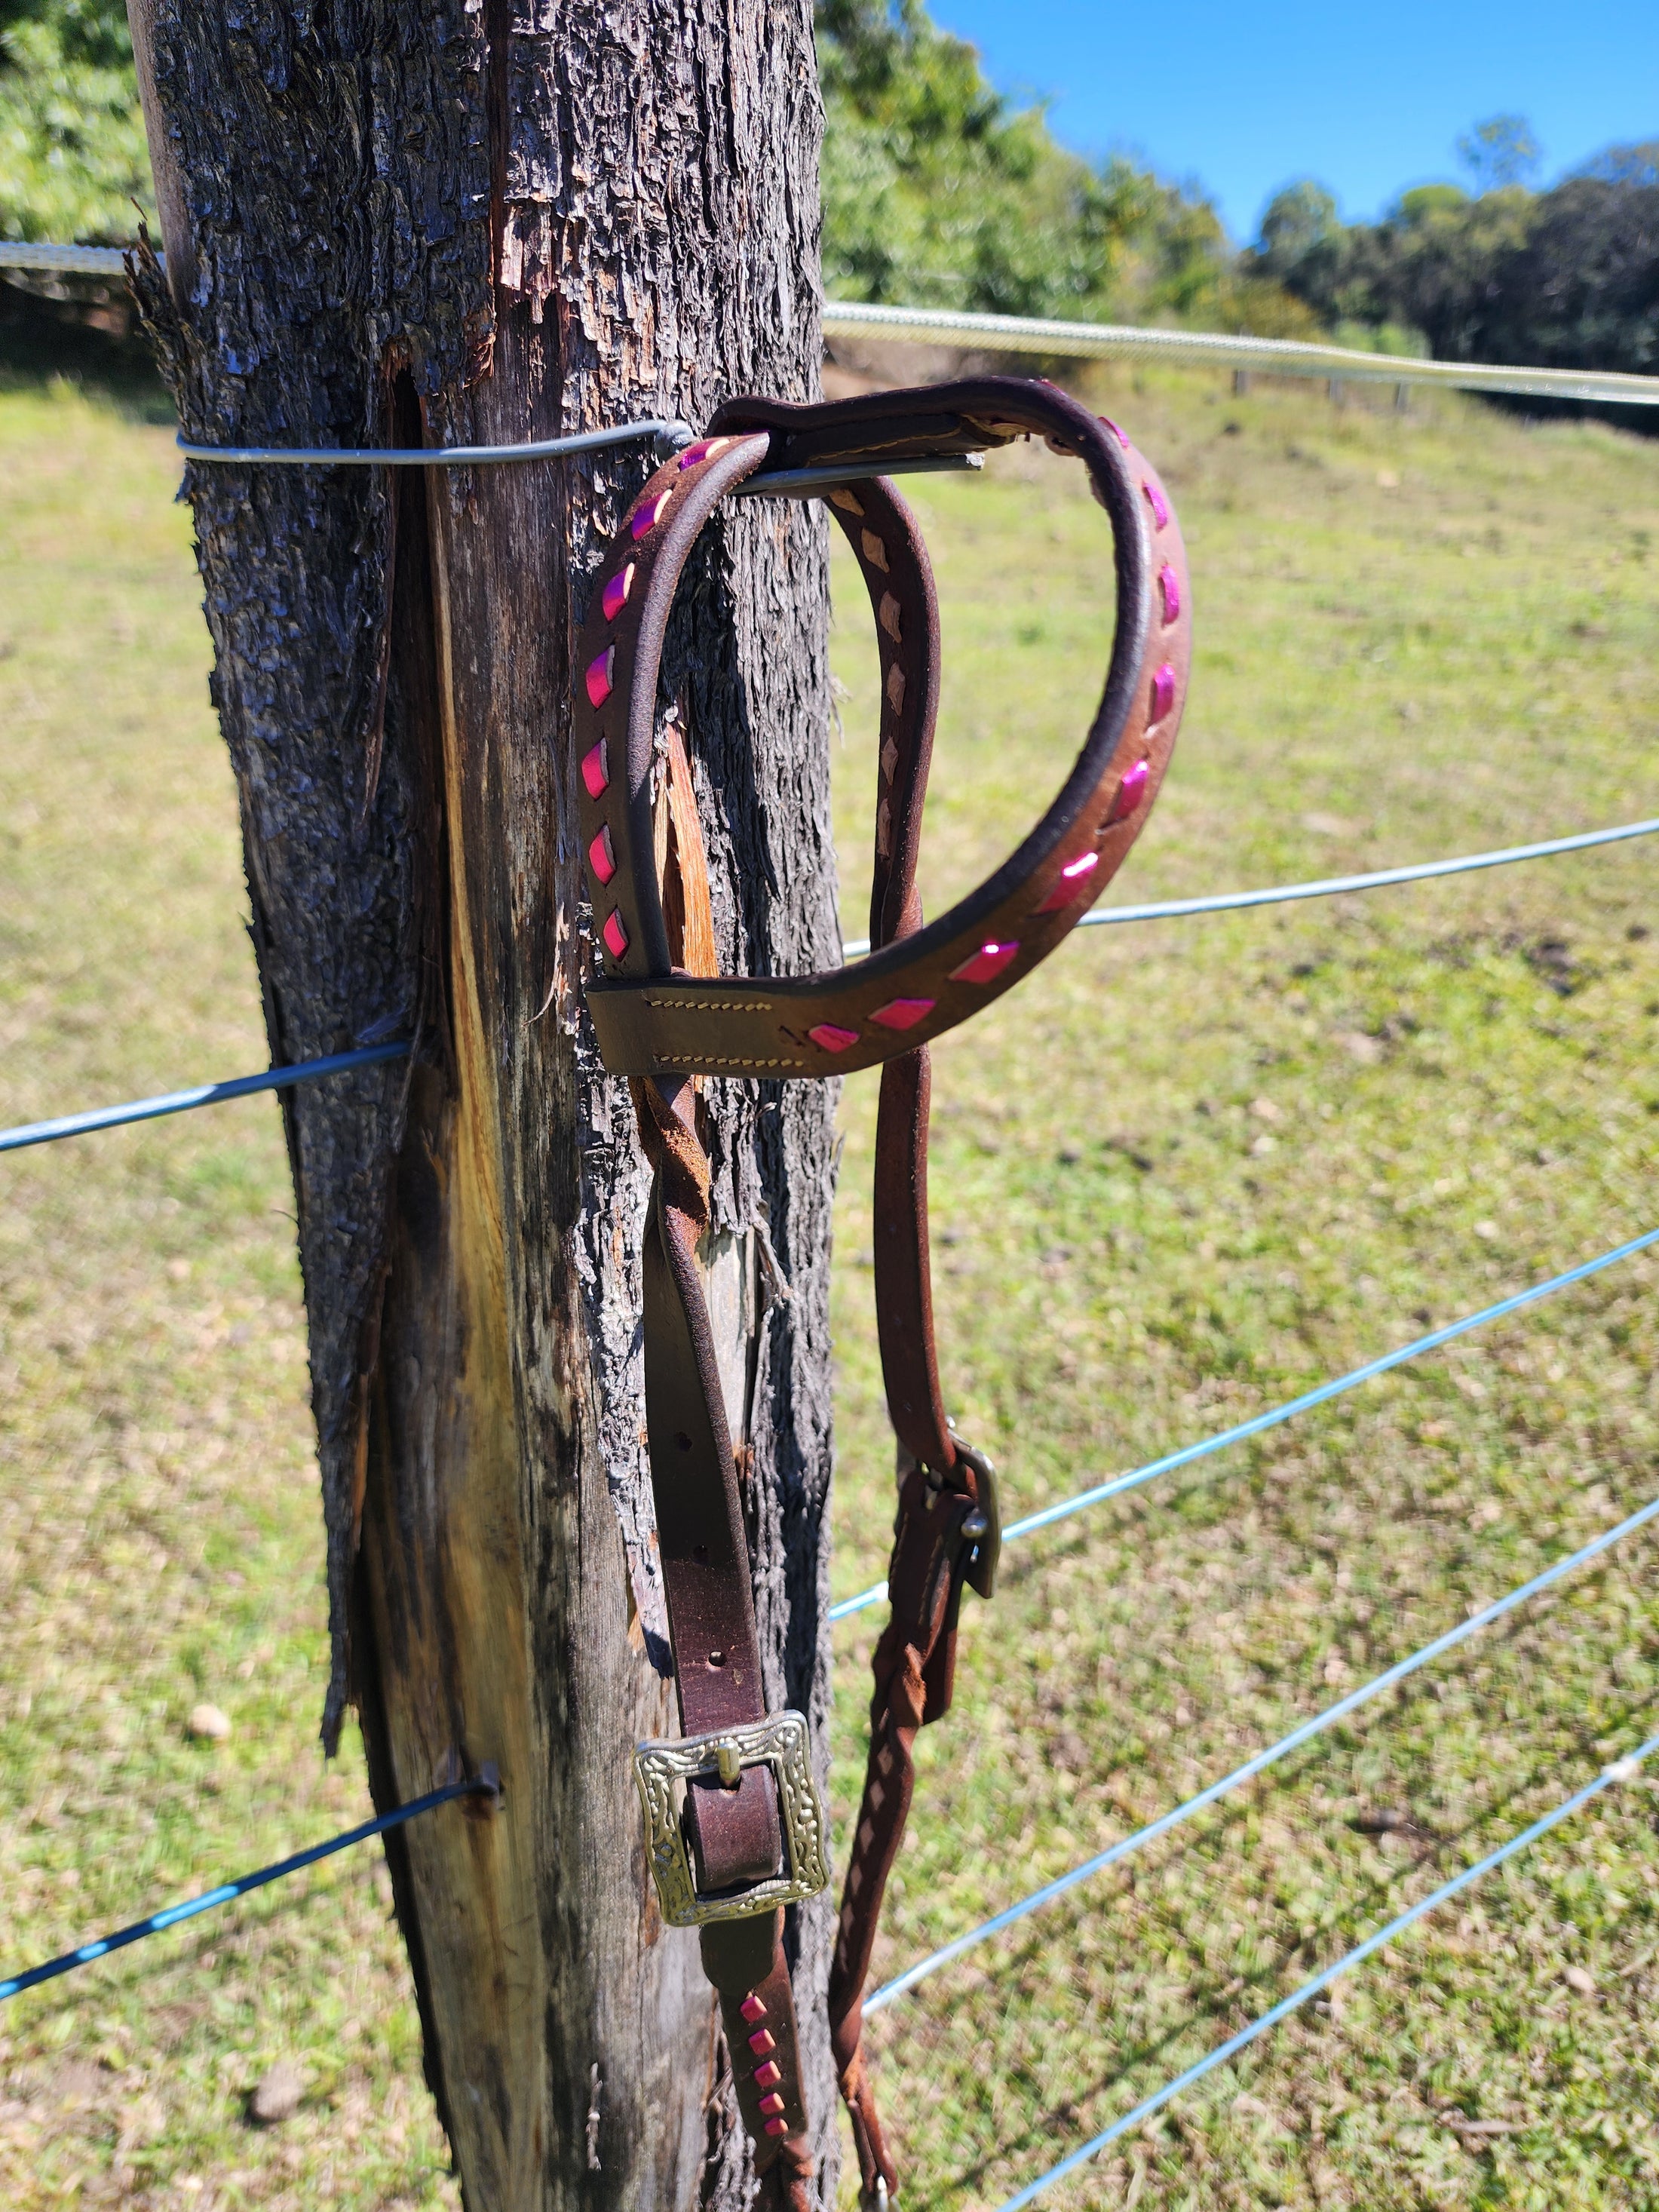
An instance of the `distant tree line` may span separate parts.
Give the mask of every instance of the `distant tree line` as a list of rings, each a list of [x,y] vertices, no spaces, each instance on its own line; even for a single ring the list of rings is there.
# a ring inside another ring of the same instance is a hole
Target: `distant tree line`
[[[1530,139],[1518,118],[1502,118],[1481,127],[1463,147],[1476,172],[1476,190],[1438,183],[1406,192],[1380,223],[1342,225],[1332,195],[1310,180],[1281,191],[1270,204],[1246,264],[1307,305],[1325,326],[1420,335],[1435,358],[1659,374],[1659,140],[1610,150],[1546,191],[1531,191],[1522,180]]]
[[[918,0],[817,0],[817,42],[827,122],[823,167],[824,283],[830,296],[1085,319],[1170,320],[1278,334],[1316,329],[1314,313],[1259,272],[1241,269],[1212,203],[1194,185],[1172,185],[1119,156],[1093,164],[1055,143],[1040,107],[1018,108],[990,88],[971,46],[936,28]]]
[[[829,296],[1073,319],[1166,322],[1274,336],[1336,335],[1360,345],[1438,357],[1659,372],[1659,141],[1611,151],[1546,191],[1529,188],[1540,151],[1522,118],[1494,117],[1461,143],[1474,188],[1437,183],[1407,192],[1380,222],[1344,225],[1330,192],[1305,180],[1273,198],[1253,247],[1235,252],[1212,204],[1195,184],[1174,184],[1119,155],[1091,162],[1055,142],[1040,106],[1018,107],[988,84],[973,47],[935,27],[920,0],[817,0],[817,27],[827,125],[823,163],[824,282]],[[100,241],[127,240],[153,197],[123,0],[0,0],[0,236]]]

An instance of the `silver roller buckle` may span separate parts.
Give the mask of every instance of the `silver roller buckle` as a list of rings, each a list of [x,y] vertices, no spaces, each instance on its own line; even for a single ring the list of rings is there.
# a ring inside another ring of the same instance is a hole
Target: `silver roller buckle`
[[[640,1743],[635,1750],[635,1772],[643,1814],[648,1856],[664,1918],[672,1927],[698,1926],[761,1914],[817,1895],[830,1882],[825,1818],[811,1770],[808,1723],[799,1712],[787,1710],[755,1723],[678,1740],[655,1740]],[[716,1776],[728,1786],[738,1782],[744,1769],[768,1764],[775,1774],[784,1835],[786,1870],[735,1893],[706,1897],[696,1890],[683,1827],[676,1787],[703,1775]]]

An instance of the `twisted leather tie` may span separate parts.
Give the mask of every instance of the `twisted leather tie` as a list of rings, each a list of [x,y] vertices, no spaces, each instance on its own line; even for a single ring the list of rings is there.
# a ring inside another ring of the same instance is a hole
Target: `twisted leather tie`
[[[1121,865],[1151,810],[1178,728],[1190,659],[1189,590],[1178,527],[1158,478],[1121,433],[1048,384],[990,378],[805,408],[744,398],[721,408],[704,437],[659,468],[634,504],[605,562],[580,645],[577,752],[595,936],[604,956],[586,993],[604,1065],[630,1078],[642,1140],[655,1172],[642,1268],[648,1449],[684,1741],[639,1747],[635,1765],[665,1917],[699,1927],[703,1966],[719,1995],[741,2112],[767,2200],[783,2212],[807,2212],[812,2173],[781,1907],[823,1886],[823,1822],[806,1764],[805,1722],[764,1712],[747,1541],[696,1248],[708,1224],[709,1160],[697,1129],[696,1076],[820,1077],[883,1062],[875,1182],[875,1284],[884,1379],[899,1452],[898,1513],[889,1579],[891,1618],[876,1650],[869,1758],[829,1985],[832,2044],[857,2145],[864,2203],[882,2205],[897,2191],[860,2051],[861,2004],[884,1890],[905,1832],[916,1732],[950,1708],[961,1588],[992,1595],[999,1536],[990,1463],[954,1434],[941,1402],[932,1322],[927,1214],[927,1041],[975,1013],[1052,951]],[[727,493],[805,471],[812,483],[779,482],[779,495],[825,495],[860,563],[876,619],[882,670],[881,749],[868,958],[805,978],[708,977],[676,963],[658,875],[652,788],[659,666],[673,592],[702,527]],[[915,882],[938,697],[939,627],[932,574],[915,520],[880,470],[883,462],[975,453],[1032,434],[1083,462],[1112,526],[1117,581],[1115,634],[1102,703],[1058,798],[1009,859],[975,891],[927,925]]]

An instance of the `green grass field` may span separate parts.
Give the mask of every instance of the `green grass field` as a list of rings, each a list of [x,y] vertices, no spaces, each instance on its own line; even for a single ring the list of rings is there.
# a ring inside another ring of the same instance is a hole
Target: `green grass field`
[[[1179,1445],[1659,1222],[1659,903],[1645,843],[1478,878],[1255,915],[1088,932],[936,1059],[933,1232],[943,1363],[961,1427],[996,1457],[1011,1516]],[[285,1167],[274,1104],[256,1100],[0,1162],[0,1972],[343,1826],[368,1806],[356,1742],[330,1772],[314,1747],[325,1656],[320,1537]],[[1659,811],[1659,448],[1591,426],[1534,428],[1446,399],[1410,417],[1332,407],[1316,387],[1226,392],[1179,374],[1099,387],[1164,470],[1188,532],[1200,640],[1188,722],[1159,810],[1112,896],[1182,896],[1510,842]],[[915,1813],[878,1966],[890,1972],[1169,1806],[1336,1695],[1585,1540],[1659,1490],[1654,1264],[1642,1260],[1011,1553],[994,1611],[968,1604],[957,1711],[923,1739]],[[871,2027],[908,2211],[1000,2200],[1390,1915],[1567,1794],[1656,1726],[1655,1543],[1641,1536],[1197,1822],[974,1954]],[[139,410],[22,381],[0,397],[0,1122],[261,1065],[231,784],[205,698],[206,642],[168,430]],[[1659,2207],[1651,2015],[1659,1990],[1659,1845],[1647,1784],[1599,1803],[1054,2194],[1056,2207]],[[0,2197],[9,2206],[453,2205],[383,1872],[369,1850],[0,2008]],[[949,660],[923,882],[934,910],[1007,846],[1060,778],[1096,695],[1109,622],[1103,520],[1060,463],[1019,453],[918,493],[939,568]],[[880,1575],[891,1476],[870,1309],[868,1193],[876,1083],[849,1083],[837,1248],[838,1590]],[[861,608],[837,629],[843,914],[861,934],[874,775],[872,659]],[[872,1611],[838,1630],[836,1815],[844,1824],[860,1771]],[[246,2093],[279,2057],[307,2075],[300,2113],[268,2131],[247,2124]],[[185,1717],[205,1698],[231,1717],[228,1743],[192,1742]]]

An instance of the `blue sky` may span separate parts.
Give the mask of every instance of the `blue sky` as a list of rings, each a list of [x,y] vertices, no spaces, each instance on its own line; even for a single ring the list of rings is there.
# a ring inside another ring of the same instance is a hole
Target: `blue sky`
[[[1547,179],[1577,164],[1607,143],[1659,137],[1659,0],[1605,0],[1599,8],[1538,0],[1392,0],[1392,4],[1344,7],[1339,0],[1273,0],[1264,8],[1205,0],[1109,7],[1091,0],[931,0],[933,20],[978,46],[991,78],[1003,90],[1050,96],[1052,125],[1062,141],[1091,155],[1119,148],[1143,155],[1163,174],[1201,179],[1237,240],[1252,237],[1262,207],[1278,186],[1306,174],[1327,183],[1349,220],[1375,216],[1406,185],[1458,174],[1454,142],[1474,122],[1505,111],[1526,115],[1542,146]]]

